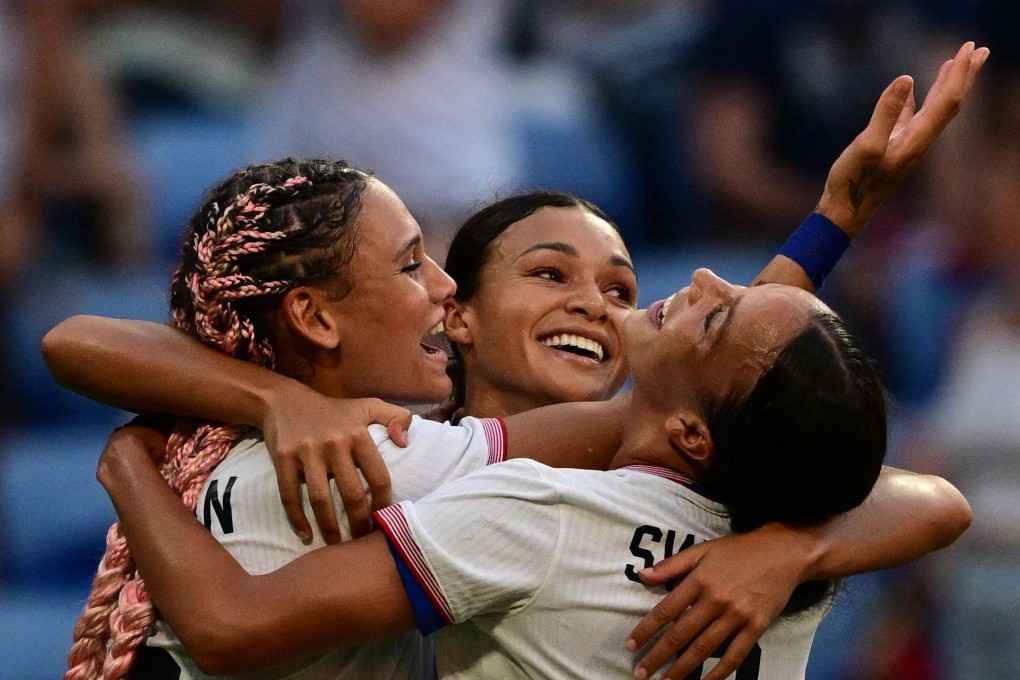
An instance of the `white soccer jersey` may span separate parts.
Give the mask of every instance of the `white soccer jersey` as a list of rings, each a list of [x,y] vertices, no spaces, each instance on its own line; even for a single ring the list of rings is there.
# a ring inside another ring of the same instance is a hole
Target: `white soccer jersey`
[[[376,518],[399,555],[398,566],[423,630],[436,630],[437,664],[442,678],[629,678],[640,655],[626,652],[623,644],[634,625],[663,598],[665,591],[640,584],[635,572],[696,543],[728,533],[726,510],[677,473],[661,468],[635,466],[609,472],[551,468],[531,460],[516,460],[477,472],[450,484],[416,503],[405,502],[377,512]],[[814,632],[825,613],[820,606],[797,616],[780,620],[769,629],[735,675],[736,680],[791,680],[803,677]],[[690,678],[699,678],[718,662],[713,658]]]
[[[317,526],[313,525],[314,536],[310,545],[304,545],[293,532],[279,496],[276,473],[264,441],[254,437],[239,442],[206,480],[195,514],[249,573],[262,574],[274,571],[303,554],[325,545]],[[416,500],[445,483],[505,458],[505,428],[501,420],[465,418],[456,426],[414,418],[408,433],[408,447],[400,448],[389,439],[385,426],[375,425],[368,427],[389,471],[394,501]],[[343,678],[403,679],[423,677],[422,661],[424,653],[422,636],[418,632],[370,644],[335,650],[316,657],[248,677],[263,680],[311,680]],[[158,621],[156,634],[149,639],[149,645],[167,648],[182,667],[181,680],[208,678],[198,670],[166,622]],[[341,500],[334,487],[334,499],[344,540],[351,538]],[[306,516],[312,516],[307,494],[303,497]]]

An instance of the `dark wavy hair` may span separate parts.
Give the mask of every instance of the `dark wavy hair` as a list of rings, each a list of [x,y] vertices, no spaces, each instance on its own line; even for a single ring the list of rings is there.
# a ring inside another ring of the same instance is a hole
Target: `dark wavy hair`
[[[715,445],[714,458],[702,481],[728,508],[733,532],[748,532],[771,520],[797,526],[815,524],[856,507],[869,495],[881,471],[887,445],[886,396],[875,367],[841,320],[831,314],[813,313],[807,326],[785,348],[744,399],[729,398],[718,404],[708,405],[708,427]],[[807,608],[835,591],[837,584],[832,582],[804,583],[791,599],[787,613]]]

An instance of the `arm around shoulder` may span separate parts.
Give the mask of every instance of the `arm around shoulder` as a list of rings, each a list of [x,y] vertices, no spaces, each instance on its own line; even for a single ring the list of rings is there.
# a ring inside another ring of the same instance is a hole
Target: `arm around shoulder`
[[[52,374],[59,384],[92,399],[129,411],[169,413],[260,426],[272,398],[304,388],[298,383],[274,372],[232,358],[205,345],[182,331],[160,323],[80,315],[66,320],[47,333],[42,342],[43,355]]]
[[[941,477],[914,473],[886,466],[871,494],[861,506],[816,528],[824,547],[817,562],[810,571],[808,579],[838,578],[873,570],[898,566],[950,545],[969,527],[972,520],[972,511],[966,499],[951,483]]]
[[[384,537],[377,532],[365,538],[312,551],[273,573],[257,576],[248,574],[183,505],[153,465],[145,438],[134,428],[123,428],[112,436],[101,458],[97,476],[111,497],[135,562],[156,605],[204,673],[231,674],[247,672],[335,646],[362,642],[413,628],[416,622]]]

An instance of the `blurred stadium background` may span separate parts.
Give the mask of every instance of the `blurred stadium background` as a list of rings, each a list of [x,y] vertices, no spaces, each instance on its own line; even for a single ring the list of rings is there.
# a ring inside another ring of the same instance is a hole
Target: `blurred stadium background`
[[[113,512],[93,473],[107,432],[128,416],[62,391],[49,377],[39,351],[42,334],[77,312],[166,321],[166,291],[182,228],[207,187],[238,166],[283,155],[329,155],[372,170],[400,194],[422,224],[437,260],[460,220],[497,195],[537,186],[569,190],[596,202],[621,224],[639,270],[642,305],[674,290],[700,265],[734,280],[748,280],[815,204],[830,162],[865,124],[881,88],[900,72],[914,74],[920,99],[940,65],[967,38],[993,50],[972,101],[827,282],[821,295],[848,320],[880,363],[895,406],[890,464],[948,476],[974,504],[976,524],[955,547],[912,566],[851,579],[814,645],[809,680],[954,680],[965,677],[1020,677],[1020,188],[1020,74],[1016,55],[1017,4],[1006,0],[786,0],[772,3],[720,0],[0,0],[0,338],[0,680],[58,678]]]

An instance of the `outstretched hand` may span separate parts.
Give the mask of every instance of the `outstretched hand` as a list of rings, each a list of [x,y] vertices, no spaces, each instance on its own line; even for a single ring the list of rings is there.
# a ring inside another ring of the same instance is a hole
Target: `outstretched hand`
[[[976,48],[972,41],[961,46],[955,57],[943,64],[920,109],[916,111],[912,77],[906,75],[897,77],[882,94],[866,129],[857,136],[831,167],[817,211],[837,224],[853,239],[859,234],[880,204],[911,172],[941,133],[960,110],[989,54],[988,48]]]
[[[317,525],[327,543],[337,543],[341,536],[329,480],[335,479],[353,536],[361,536],[371,531],[371,512],[391,504],[391,483],[388,471],[367,427],[371,423],[386,425],[391,439],[399,446],[406,446],[411,412],[378,399],[333,399],[310,390],[301,399],[279,398],[271,409],[262,430],[277,473],[280,496],[289,519],[299,537],[307,543],[312,538],[311,527],[303,509],[300,486],[304,481]],[[358,470],[363,474],[371,492],[370,507]]]
[[[677,680],[685,678],[728,640],[728,648],[711,672],[703,676],[704,680],[722,680],[735,672],[765,631],[784,609],[792,593],[807,573],[813,551],[804,544],[809,537],[778,524],[768,524],[750,533],[730,535],[695,545],[638,574],[647,585],[662,585],[674,579],[681,579],[674,589],[632,630],[625,647],[632,652],[640,650],[662,630],[669,627],[644,654],[635,669],[635,677],[640,680],[649,677],[670,660],[675,660],[662,677]]]

